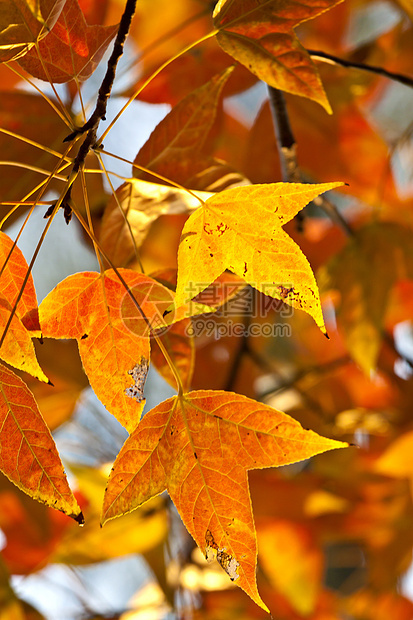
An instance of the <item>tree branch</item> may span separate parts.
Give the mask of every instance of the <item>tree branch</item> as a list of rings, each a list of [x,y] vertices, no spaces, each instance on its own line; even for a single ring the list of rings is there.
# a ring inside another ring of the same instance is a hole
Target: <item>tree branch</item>
[[[297,147],[289,120],[287,108],[284,96],[281,91],[268,85],[269,100],[273,118],[277,143],[279,149],[283,181],[297,183],[302,182],[302,176],[298,166],[296,153]],[[334,221],[341,227],[349,237],[354,234],[350,226],[338,210],[335,205],[322,195],[315,198],[312,202],[319,207]],[[300,216],[299,222],[302,224],[303,218],[302,211],[297,215]]]
[[[326,52],[315,50],[307,50],[307,51],[312,59],[331,64],[338,65],[349,68],[353,68],[379,75],[398,82],[411,88],[413,88],[413,78],[402,74],[392,72],[377,66],[369,65],[363,63],[359,63],[344,59],[339,58]]]
[[[85,124],[66,137],[64,141],[69,141],[73,139],[78,135],[91,130],[97,131],[98,126],[101,120],[105,120],[105,116],[107,107],[107,102],[110,96],[114,81],[118,62],[123,53],[124,44],[129,31],[132,19],[135,12],[137,0],[127,0],[124,12],[121,19],[111,55],[108,61],[106,73],[99,89],[97,102],[94,110],[91,116]]]
[[[136,7],[136,0],[127,0],[124,12],[121,19],[111,55],[107,64],[107,69],[98,92],[98,96],[95,108],[92,114],[86,123],[80,128],[78,128],[64,139],[64,143],[75,139],[80,134],[86,133],[86,136],[74,160],[72,171],[68,178],[75,179],[80,169],[84,163],[89,152],[94,146],[96,142],[97,132],[101,120],[105,120],[108,99],[109,99],[115,78],[117,65],[119,60],[123,53],[124,44],[130,28],[131,23]],[[64,215],[66,223],[69,223],[72,214],[71,197],[72,183],[66,192],[61,204],[64,209]],[[48,217],[53,211],[53,207],[46,212],[45,217]]]

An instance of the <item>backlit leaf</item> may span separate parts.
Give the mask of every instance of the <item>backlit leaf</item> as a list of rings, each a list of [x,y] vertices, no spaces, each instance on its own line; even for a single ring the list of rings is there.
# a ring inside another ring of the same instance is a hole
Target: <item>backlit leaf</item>
[[[167,116],[159,123],[135,158],[134,163],[189,187],[188,180],[195,175],[194,167],[202,152],[203,146],[213,125],[222,90],[233,70],[232,66],[196,90],[191,93],[175,106]],[[148,176],[134,168],[134,176],[148,180]]]
[[[227,269],[235,273],[259,291],[309,313],[321,330],[325,332],[324,322],[315,278],[307,259],[292,239],[283,231],[282,226],[294,217],[311,199],[328,190],[338,187],[341,183],[313,185],[275,183],[266,185],[256,185],[226,190],[209,198],[203,206],[191,215],[183,229],[178,257],[178,280],[176,298],[176,307],[187,302],[194,285],[199,293]]]
[[[19,301],[14,315],[9,326],[7,327],[13,307],[23,286],[23,282],[28,270],[28,265],[22,253],[17,246],[13,246],[13,241],[5,234],[0,231],[0,334],[2,335],[7,328],[6,336],[0,350],[0,358],[16,368],[27,372],[38,379],[47,383],[49,380],[40,367],[37,361],[32,340],[34,336],[40,336],[36,293],[34,287],[33,278],[30,274]]]
[[[304,430],[298,422],[281,412],[237,394],[222,392],[200,391],[169,399],[147,413],[131,436],[127,439],[113,467],[105,494],[102,518],[103,522],[129,512],[166,489],[174,502],[184,523],[207,558],[215,557],[233,581],[243,589],[262,609],[267,609],[259,596],[256,584],[256,538],[246,472],[250,469],[279,466],[301,460],[330,449],[345,447],[344,443],[320,437],[314,432]]]
[[[0,369],[0,416],[1,420],[0,443],[0,469],[16,486],[35,499],[59,510],[70,516],[79,522],[83,522],[83,516],[70,489],[53,439],[38,409],[32,394],[22,380],[1,364]]]
[[[13,242],[6,234],[0,231],[0,264],[2,271],[0,278],[0,294],[6,298],[11,306],[13,306],[20,292],[28,270],[28,265],[21,251]],[[37,300],[32,274],[30,273],[28,280],[24,287],[23,292],[16,308],[16,314],[24,322],[29,330],[39,330]]]
[[[57,157],[40,148],[35,147],[27,143],[24,138],[41,145],[47,135],[47,147],[58,151],[62,150],[62,141],[67,133],[67,127],[57,115],[46,100],[40,96],[22,92],[7,92],[0,95],[0,126],[2,130],[13,132],[19,137],[7,135],[1,131],[0,138],[1,161],[8,162],[0,165],[0,193],[2,201],[19,201],[38,184],[46,178],[44,174],[25,168],[24,164],[45,170],[51,170],[58,162]],[[5,216],[9,207],[1,206],[1,217]],[[32,199],[38,196],[38,192],[34,192]],[[17,162],[20,166],[15,166],[10,162]]]
[[[259,549],[259,561],[266,575],[275,589],[285,596],[295,610],[304,617],[310,616],[314,611],[317,598],[322,586],[323,566],[323,559],[321,551],[317,546],[309,529],[301,525],[285,520],[267,520],[258,527]]]
[[[163,314],[170,307],[174,297],[174,293],[151,278],[129,270],[120,269],[120,273],[142,310],[146,318],[142,316],[123,284],[111,269],[102,274],[90,272],[76,274],[65,279],[45,298],[39,308],[40,322],[43,336],[47,338],[73,338],[77,340],[84,369],[97,396],[105,406],[130,433],[138,423],[145,403],[143,389],[149,367],[151,330],[162,330],[172,323],[188,316],[188,307],[182,307],[177,313],[171,312],[164,319]],[[208,311],[207,307],[199,311]]]
[[[16,314],[13,317],[8,327],[7,326],[11,315],[11,307],[6,299],[0,296],[0,334],[3,334],[7,328],[7,332],[3,343],[0,349],[0,359],[16,368],[27,372],[42,381],[48,383],[49,380],[40,367],[37,361],[32,340],[32,333],[28,331]]]
[[[0,62],[9,61],[23,56],[34,45],[36,41],[46,36],[55,23],[65,3],[65,0],[39,0],[35,2],[32,0],[14,0],[10,1],[2,2],[0,6]]]
[[[337,290],[340,294],[340,300],[337,305],[337,315],[339,328],[343,330],[348,349],[354,359],[367,374],[375,370],[383,335],[384,319],[393,286],[398,279],[413,278],[413,254],[411,240],[411,233],[408,229],[397,224],[385,223],[377,223],[362,228],[343,250],[333,258],[320,275],[320,286]],[[372,277],[373,274],[380,274],[380,277]]]
[[[197,209],[212,194],[205,192],[194,192],[195,195],[185,190],[131,178],[116,190],[116,196],[112,197],[105,211],[101,228],[100,241],[103,249],[116,266],[126,266],[135,256],[135,244],[138,249],[145,239],[151,224],[161,215],[170,214],[190,213]],[[119,204],[123,212],[119,208]]]
[[[214,11],[214,25],[219,29],[217,39],[222,48],[266,83],[276,88],[313,99],[322,105],[327,111],[331,112],[318,72],[305,49],[301,45],[293,30],[299,23],[313,18],[337,4],[340,0],[304,0],[299,3],[288,0],[219,0]]]
[[[77,0],[66,0],[65,5],[55,25],[49,34],[26,54],[23,58],[19,59],[19,64],[30,74],[40,79],[57,83],[63,83],[75,78],[81,81],[87,80],[95,70],[110,42],[117,32],[117,26],[87,25]]]
[[[111,271],[101,275],[95,272],[86,272],[70,276],[60,283],[43,301],[39,308],[40,321],[43,336],[49,338],[75,338],[78,342],[79,350],[84,368],[93,389],[107,409],[130,431],[135,427],[139,420],[144,405],[143,386],[147,373],[150,355],[149,332],[143,319],[136,321],[133,331],[126,326],[121,310],[122,301],[128,294],[116,275]],[[137,284],[142,285],[162,287],[150,279],[133,272],[121,271],[130,288]],[[144,312],[151,318],[156,310],[145,302],[146,290],[138,299]],[[139,373],[139,368],[143,372],[141,390],[134,391],[138,382],[133,373]]]

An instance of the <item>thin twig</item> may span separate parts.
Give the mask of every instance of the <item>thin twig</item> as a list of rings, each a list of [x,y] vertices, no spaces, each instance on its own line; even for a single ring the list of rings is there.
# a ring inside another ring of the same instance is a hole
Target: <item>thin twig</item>
[[[88,132],[92,130],[96,131],[101,120],[105,120],[105,116],[107,107],[107,102],[110,96],[116,73],[117,64],[123,53],[124,44],[130,28],[131,23],[136,7],[136,0],[127,0],[124,12],[121,19],[111,55],[108,61],[106,73],[104,77],[98,92],[98,97],[94,111],[86,123],[80,128],[65,138],[65,141],[71,141],[77,134]]]
[[[122,16],[112,52],[107,65],[107,69],[98,92],[98,96],[95,109],[86,123],[82,126],[66,137],[64,141],[73,141],[78,135],[86,133],[86,136],[75,158],[69,179],[71,180],[70,184],[61,204],[64,209],[65,219],[68,224],[70,220],[72,212],[71,201],[71,192],[73,183],[85,161],[90,150],[96,146],[97,132],[101,120],[105,120],[108,99],[109,99],[115,78],[117,65],[119,60],[123,53],[124,44],[130,28],[131,23],[136,7],[136,0],[127,0],[124,12]],[[50,213],[46,213],[46,218],[49,214]]]
[[[331,64],[338,65],[348,68],[352,68],[376,74],[398,82],[413,89],[413,78],[402,74],[392,72],[380,67],[351,61],[346,59],[342,59],[325,52],[316,50],[307,50],[307,51],[312,59]]]
[[[269,100],[273,118],[275,131],[280,157],[283,181],[298,183],[303,181],[302,176],[297,161],[297,147],[296,143],[289,120],[287,108],[283,93],[278,89],[268,86]],[[333,203],[323,196],[317,196],[312,202],[319,207],[334,221],[341,226],[347,235],[351,236],[354,234],[350,226]],[[298,215],[300,226],[303,220],[303,215],[301,211]]]
[[[279,394],[290,389],[297,389],[297,383],[304,378],[313,374],[317,376],[334,371],[337,368],[351,362],[351,358],[348,356],[344,356],[322,364],[310,367],[297,371],[294,376],[287,380],[280,381],[276,387],[261,392],[259,396],[260,400],[264,400],[269,397]],[[278,379],[281,375],[278,371]],[[274,373],[274,369],[272,369],[272,373]]]

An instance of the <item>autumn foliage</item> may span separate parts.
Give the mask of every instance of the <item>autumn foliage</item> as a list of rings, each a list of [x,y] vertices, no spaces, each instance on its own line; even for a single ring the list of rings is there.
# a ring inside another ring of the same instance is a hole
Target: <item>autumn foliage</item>
[[[149,594],[136,582],[132,599],[120,588],[121,606],[98,604],[73,590],[68,597],[82,605],[71,617],[164,618],[241,619],[274,617],[280,620],[409,620],[413,615],[412,592],[404,585],[413,550],[413,422],[412,418],[413,198],[411,173],[413,13],[408,0],[218,0],[38,0],[8,0],[0,5],[0,462],[0,530],[5,536],[0,561],[0,619],[50,618],[55,613],[28,596],[16,576],[42,579],[60,563],[82,579],[81,567],[95,567],[138,554],[147,569]],[[59,225],[69,243],[48,253],[42,271],[32,275]],[[65,271],[38,303],[36,292],[55,264]],[[86,259],[71,270],[66,252],[73,243]],[[150,112],[164,117],[147,132],[140,115]],[[31,254],[23,240],[31,234]],[[76,449],[66,449],[75,436]]]

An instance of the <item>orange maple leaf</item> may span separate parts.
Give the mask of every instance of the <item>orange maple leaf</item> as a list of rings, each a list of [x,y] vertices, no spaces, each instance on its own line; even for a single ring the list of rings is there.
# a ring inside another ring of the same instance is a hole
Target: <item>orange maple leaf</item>
[[[0,364],[0,469],[16,486],[35,499],[61,511],[82,523],[83,515],[70,489],[52,436],[38,409],[34,397],[24,382],[10,370]]]
[[[96,68],[111,40],[117,32],[117,26],[87,25],[81,9],[77,0],[66,0],[64,7],[54,27],[45,38],[40,41],[23,57],[19,60],[19,64],[32,75],[40,79],[57,83],[63,83],[75,78],[82,82],[90,77]]]
[[[0,358],[15,368],[26,371],[38,379],[47,383],[49,381],[37,362],[32,338],[40,335],[38,317],[37,300],[33,280],[30,274],[19,300],[18,299],[28,270],[28,266],[21,252],[9,237],[0,231],[0,335],[5,334],[0,350]],[[12,310],[17,301],[16,309],[12,317]]]
[[[315,100],[331,113],[331,109],[316,68],[307,52],[300,43],[293,30],[298,24],[313,18],[336,5],[343,0],[302,0],[298,3],[290,0],[244,0],[240,2],[233,0],[219,0],[214,11],[214,25],[218,29],[217,40],[221,47],[229,54],[244,65],[254,74],[271,86]]]
[[[230,577],[263,609],[267,609],[258,593],[255,574],[257,557],[255,530],[246,472],[251,469],[285,465],[331,449],[346,447],[345,443],[321,437],[312,431],[304,430],[298,422],[281,412],[237,394],[217,391],[197,391],[166,400],[146,414],[136,429],[126,441],[117,458],[109,478],[103,506],[102,522],[131,511],[154,496],[167,490],[176,506],[186,527],[207,557],[214,555]]]
[[[0,62],[5,62],[19,58],[29,51],[36,41],[45,36],[54,25],[63,7],[65,0],[39,0],[35,3],[24,0],[13,0],[13,2],[3,3],[0,18]]]
[[[143,388],[149,367],[150,349],[150,337],[153,331],[158,331],[187,316],[187,307],[182,307],[178,313],[169,313],[164,319],[163,315],[172,302],[174,297],[171,291],[151,278],[130,270],[120,269],[118,272],[125,282],[122,282],[114,271],[109,270],[102,274],[95,272],[84,272],[70,276],[58,284],[43,301],[39,308],[40,322],[43,336],[50,338],[73,338],[77,340],[83,365],[91,386],[100,400],[130,433],[136,426],[144,407]],[[135,301],[139,304],[141,311],[135,306]],[[133,300],[125,285],[133,295]]]
[[[14,305],[18,298],[21,290],[23,290],[16,308],[16,314],[22,321],[25,326],[32,331],[36,331],[40,330],[37,299],[32,275],[30,274],[23,288],[24,280],[28,270],[28,265],[21,251],[7,235],[0,231],[0,263],[1,267],[0,278],[0,294],[6,298],[11,307]]]

